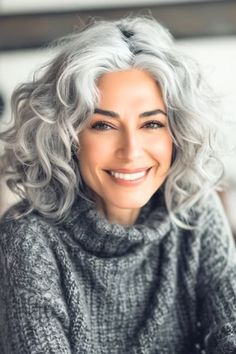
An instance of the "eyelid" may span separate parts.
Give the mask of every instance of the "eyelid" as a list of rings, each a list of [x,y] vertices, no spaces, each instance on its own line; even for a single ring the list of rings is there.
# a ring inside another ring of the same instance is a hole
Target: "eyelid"
[[[159,120],[152,120],[154,119],[145,121],[143,125],[146,126],[144,125],[151,124],[156,124],[160,126],[161,127],[165,127],[166,125],[167,124]]]
[[[91,129],[95,129],[96,125],[105,125],[111,128],[112,129],[116,128],[109,122],[102,120],[98,120],[96,121],[92,123],[91,123],[90,127]]]

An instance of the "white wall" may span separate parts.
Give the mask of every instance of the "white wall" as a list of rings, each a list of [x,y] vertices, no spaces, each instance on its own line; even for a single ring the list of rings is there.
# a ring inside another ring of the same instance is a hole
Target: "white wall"
[[[103,0],[38,0],[33,1],[31,0],[0,0],[0,13],[12,13],[10,12],[18,13],[23,12],[23,13],[35,11],[49,11],[51,10],[56,11],[78,9],[101,8],[122,7],[126,6],[133,7],[131,6],[145,5],[146,8],[148,5],[157,4],[163,4],[183,2],[196,2],[196,0],[109,0],[111,1]],[[198,0],[198,2],[203,2],[206,0]],[[210,1],[215,1],[213,0],[207,0]]]

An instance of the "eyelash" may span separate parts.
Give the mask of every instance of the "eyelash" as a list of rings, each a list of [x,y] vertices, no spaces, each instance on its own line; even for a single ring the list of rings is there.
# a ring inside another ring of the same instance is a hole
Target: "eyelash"
[[[109,124],[105,121],[98,121],[93,124],[92,123],[91,129],[105,131],[105,130],[116,129],[116,128]],[[165,127],[165,125],[159,121],[153,120],[149,121],[147,121],[143,126],[154,130],[154,129],[158,129],[164,127]],[[154,126],[155,124],[155,127],[153,127]],[[147,126],[148,124],[148,127]],[[152,124],[152,127],[151,126]]]

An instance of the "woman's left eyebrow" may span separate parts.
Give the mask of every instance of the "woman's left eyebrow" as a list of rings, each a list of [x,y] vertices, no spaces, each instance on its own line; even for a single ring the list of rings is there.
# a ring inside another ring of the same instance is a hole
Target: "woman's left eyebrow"
[[[163,115],[167,116],[167,113],[160,109],[155,109],[155,110],[144,112],[139,115],[139,117],[147,117],[152,115],[161,114],[165,114]]]
[[[95,108],[94,113],[103,115],[108,116],[112,118],[120,118],[119,114],[115,112],[108,110],[101,109],[99,108]],[[156,110],[148,111],[144,112],[139,115],[140,118],[147,117],[158,114],[165,114],[163,115],[167,116],[167,113],[160,109],[154,109]]]

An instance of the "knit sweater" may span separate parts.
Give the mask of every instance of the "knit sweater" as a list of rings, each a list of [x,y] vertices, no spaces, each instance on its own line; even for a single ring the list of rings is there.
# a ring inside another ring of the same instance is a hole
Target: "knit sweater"
[[[236,279],[235,246],[221,206],[215,194],[207,199],[202,207],[197,206],[192,214],[197,225],[193,230],[184,230],[172,223],[164,206],[159,206],[158,196],[154,196],[142,210],[135,225],[125,226],[109,223],[96,209],[94,205],[82,199],[76,199],[68,219],[60,224],[55,224],[41,216],[36,211],[17,220],[10,220],[9,216],[22,204],[15,207],[5,216],[0,225],[0,272],[1,276],[0,293],[0,341],[2,354],[189,354],[197,353],[218,354],[236,354]]]

